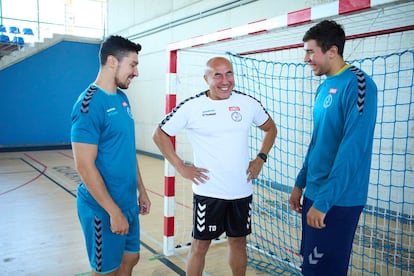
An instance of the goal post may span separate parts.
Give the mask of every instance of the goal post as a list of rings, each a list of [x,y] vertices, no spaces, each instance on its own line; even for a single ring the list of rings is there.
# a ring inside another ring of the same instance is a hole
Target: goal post
[[[373,1],[367,6],[367,1],[360,1],[350,8],[349,1],[337,1],[265,20],[170,44],[168,49],[169,69],[167,76],[166,113],[170,112],[178,102],[207,88],[202,78],[207,60],[214,56],[224,56],[232,61],[236,80],[235,88],[259,99],[271,115],[278,128],[278,137],[260,176],[253,182],[253,232],[248,238],[248,249],[249,265],[269,273],[299,275],[301,260],[299,252],[301,229],[300,217],[289,209],[288,198],[305,155],[312,131],[312,110],[314,93],[323,78],[315,77],[303,61],[304,53],[301,41],[305,31],[321,19],[333,19],[344,26],[347,37],[344,53],[345,60],[370,74],[378,86],[378,113],[374,141],[368,202],[361,216],[354,242],[350,271],[351,275],[408,275],[414,272],[414,168],[414,98],[413,94],[414,50],[414,4],[409,1]],[[177,175],[169,163],[165,160],[164,255],[171,255],[191,241],[192,201],[191,183]],[[192,150],[184,132],[172,140],[179,154],[185,161],[192,162]],[[262,140],[262,133],[253,127],[249,138],[251,155],[256,156]]]

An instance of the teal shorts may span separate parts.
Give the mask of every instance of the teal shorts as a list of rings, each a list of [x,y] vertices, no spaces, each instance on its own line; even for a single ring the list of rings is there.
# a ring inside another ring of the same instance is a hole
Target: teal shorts
[[[107,212],[103,209],[92,208],[81,196],[77,196],[77,205],[78,215],[83,232],[90,264],[92,269],[98,273],[105,274],[118,269],[121,264],[124,253],[140,253],[140,239],[139,214],[139,208],[138,207],[123,212],[129,223],[129,233],[126,235],[118,235],[111,232],[110,225],[110,218]]]

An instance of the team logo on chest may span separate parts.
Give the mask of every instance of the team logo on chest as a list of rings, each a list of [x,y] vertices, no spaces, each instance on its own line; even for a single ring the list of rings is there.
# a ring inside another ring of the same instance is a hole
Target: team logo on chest
[[[229,106],[229,111],[232,112],[231,115],[232,120],[236,122],[240,122],[242,120],[242,116],[240,112],[238,111],[240,111],[240,107],[238,106]]]
[[[332,103],[333,99],[333,94],[334,96],[337,92],[337,88],[330,88],[328,91],[328,95],[326,96],[323,104],[324,108],[328,108]]]
[[[234,120],[232,121],[239,122],[242,120],[242,115],[238,112],[234,112],[231,114],[231,118]]]
[[[332,96],[332,94],[328,94],[330,95],[326,96],[324,101],[323,106],[324,108],[328,108],[331,104],[333,99]]]

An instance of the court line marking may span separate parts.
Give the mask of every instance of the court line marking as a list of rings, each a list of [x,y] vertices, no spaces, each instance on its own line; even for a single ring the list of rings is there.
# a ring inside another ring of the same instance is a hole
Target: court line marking
[[[21,159],[37,171],[42,175],[61,188],[68,193],[76,198],[76,194],[71,191],[62,185],[57,181],[47,174],[46,175],[46,170],[42,171],[41,172],[38,168],[28,161],[25,160],[25,159]],[[43,163],[31,156],[25,153],[25,155],[31,159],[35,162],[44,166],[47,168],[47,166],[43,164]]]
[[[39,172],[39,174],[33,178],[24,183],[19,185],[15,187],[0,193],[0,196],[2,196],[6,194],[21,188],[33,182],[42,176],[46,172],[47,168],[48,167],[43,164],[40,165],[43,165],[43,169],[42,170],[34,169]],[[31,164],[26,162],[23,158],[16,158],[14,159],[20,160],[32,167],[33,167]]]
[[[44,176],[52,182],[64,190],[75,198],[77,197],[77,195],[69,190],[51,177],[45,173],[47,169],[47,166],[35,158],[31,156],[28,154],[24,153],[27,157],[44,167],[44,170],[40,170],[35,166],[28,161],[27,161],[22,158],[20,159],[23,161],[34,169],[40,173],[37,177],[38,178],[42,175]],[[175,272],[179,275],[181,276],[185,276],[185,271],[183,270],[177,265],[164,257],[162,258],[157,258],[159,261]],[[161,255],[161,254],[147,244],[141,240],[141,244],[148,250],[152,253],[157,255]],[[71,158],[69,156],[61,153],[63,155],[69,158]],[[147,233],[146,236],[150,236]]]

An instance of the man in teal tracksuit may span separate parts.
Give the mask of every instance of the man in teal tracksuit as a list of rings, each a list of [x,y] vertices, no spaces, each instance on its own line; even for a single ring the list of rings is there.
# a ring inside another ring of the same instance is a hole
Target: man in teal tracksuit
[[[377,109],[377,87],[371,78],[360,69],[345,63],[343,56],[345,33],[342,27],[334,21],[325,20],[309,29],[304,36],[305,61],[310,65],[315,75],[319,76],[326,75],[326,79],[317,89],[313,113],[314,127],[310,144],[302,168],[299,173],[289,201],[291,209],[302,214],[302,240],[300,253],[303,257],[302,274],[307,275],[347,275],[348,266],[355,232],[361,212],[367,200],[372,148]],[[304,188],[303,207],[300,201],[303,193]]]

